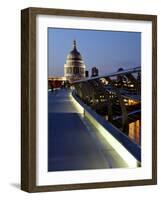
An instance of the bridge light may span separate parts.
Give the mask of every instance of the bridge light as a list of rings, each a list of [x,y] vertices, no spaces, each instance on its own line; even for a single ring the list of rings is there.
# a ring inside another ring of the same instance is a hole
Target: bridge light
[[[75,99],[70,92],[70,98],[73,104],[78,112],[79,113],[83,114],[84,113],[84,109]]]
[[[136,105],[137,103],[137,102],[131,99],[128,100],[128,105]]]
[[[85,115],[87,118],[99,132],[108,143],[110,143],[110,144],[116,151],[120,156],[127,164],[129,168],[136,168],[138,164],[138,162],[131,153],[129,153],[127,149],[111,135],[111,133],[106,130],[100,123],[96,121],[97,120],[93,118],[89,113],[85,111]]]

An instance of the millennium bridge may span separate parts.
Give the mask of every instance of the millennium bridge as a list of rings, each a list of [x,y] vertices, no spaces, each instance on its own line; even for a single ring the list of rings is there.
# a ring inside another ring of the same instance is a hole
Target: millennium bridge
[[[63,88],[51,91],[48,94],[48,171],[74,170],[93,169],[118,168],[132,168],[141,166],[141,68],[137,67],[129,70],[120,70],[117,72],[102,76],[94,77],[73,82],[70,88]]]

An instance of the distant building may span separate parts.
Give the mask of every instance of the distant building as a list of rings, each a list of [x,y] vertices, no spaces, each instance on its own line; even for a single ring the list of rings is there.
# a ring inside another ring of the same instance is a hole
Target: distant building
[[[55,89],[64,87],[66,83],[66,78],[64,77],[49,77],[48,80],[48,89]]]
[[[119,72],[124,71],[124,69],[122,68],[120,68],[116,71]]]
[[[118,75],[117,78],[117,82],[119,82],[120,86],[123,82],[123,79],[124,77],[120,75]],[[125,70],[123,68],[119,68],[117,71],[117,72],[121,72]]]
[[[92,71],[91,77],[94,77],[99,76],[99,72],[98,68],[94,67],[93,66]]]
[[[89,71],[87,69],[85,72],[85,76],[86,78],[89,77]]]
[[[84,79],[85,77],[85,65],[84,63],[81,55],[78,51],[76,46],[76,42],[74,39],[73,43],[73,47],[72,52],[71,50],[69,54],[68,54],[66,62],[64,66],[64,75],[69,82],[72,82],[77,80]]]
[[[137,77],[137,81],[141,82],[141,74],[142,73],[138,72]]]

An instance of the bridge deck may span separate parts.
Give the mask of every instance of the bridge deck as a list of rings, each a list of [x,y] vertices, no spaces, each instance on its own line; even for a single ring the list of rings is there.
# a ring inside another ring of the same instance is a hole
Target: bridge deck
[[[70,97],[70,91],[63,89],[56,92],[49,92],[48,97],[48,134],[48,171],[72,170],[95,169],[128,167],[127,165],[114,149],[112,148],[110,144],[106,142],[96,129],[80,114],[74,106]]]

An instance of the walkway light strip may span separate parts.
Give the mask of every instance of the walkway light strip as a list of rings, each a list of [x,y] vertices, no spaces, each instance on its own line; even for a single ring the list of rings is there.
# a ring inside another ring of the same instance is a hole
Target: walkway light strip
[[[136,168],[138,163],[138,162],[133,156],[133,155],[128,152],[126,148],[111,135],[103,126],[99,123],[86,111],[85,110],[85,115],[87,118],[99,132],[104,138],[107,142],[108,141],[111,145],[127,164],[129,167],[130,168]]]
[[[75,107],[78,112],[78,113],[83,114],[84,113],[84,109],[75,99],[72,95],[71,93],[70,95],[71,101],[72,101]]]
[[[127,164],[129,167],[130,168],[136,168],[138,164],[138,162],[132,154],[128,152],[128,150],[119,142],[98,122],[92,117],[92,115],[87,112],[75,99],[71,94],[70,96],[72,101],[78,112],[82,114],[84,113],[84,115],[89,121],[99,132],[104,138],[106,141],[110,143],[110,144],[116,151],[120,156]]]

